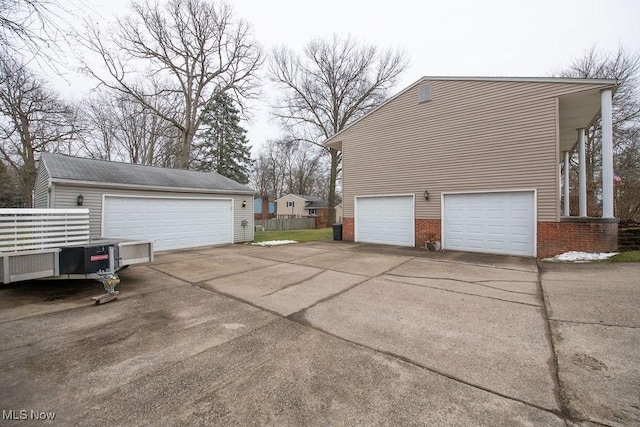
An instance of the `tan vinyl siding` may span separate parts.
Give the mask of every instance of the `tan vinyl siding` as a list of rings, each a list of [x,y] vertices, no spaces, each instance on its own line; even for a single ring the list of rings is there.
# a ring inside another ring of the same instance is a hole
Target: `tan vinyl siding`
[[[254,216],[253,195],[240,195],[238,196],[232,196],[234,199],[234,242],[236,243],[253,241],[255,228],[254,223]],[[246,220],[248,224],[246,228],[242,227],[241,224],[243,220]],[[246,207],[242,207],[243,200],[247,202]]]
[[[54,208],[77,208],[77,195],[82,194],[84,198],[82,208],[88,208],[90,212],[90,231],[91,237],[96,238],[101,236],[102,216],[102,194],[115,195],[129,195],[167,197],[192,197],[221,198],[226,199],[233,198],[234,218],[234,242],[252,241],[254,236],[253,201],[252,195],[242,195],[191,193],[168,192],[100,187],[60,184],[54,184]],[[240,224],[244,218],[249,222],[245,230]],[[243,209],[242,204],[245,199],[248,205]]]
[[[34,208],[49,208],[49,201],[48,182],[49,176],[47,171],[41,162],[38,168],[36,179],[34,186]]]
[[[296,195],[289,194],[280,198],[276,200],[276,214],[278,217],[285,216],[301,217],[305,215],[305,211],[304,208],[306,204],[306,200]],[[287,207],[287,202],[294,202],[294,207]]]
[[[354,217],[354,195],[416,194],[416,219],[441,218],[441,193],[494,190],[538,189],[538,221],[557,221],[559,217],[558,188],[558,163],[557,96],[583,90],[592,90],[599,86],[583,84],[480,81],[430,81],[413,87],[342,133],[340,137],[343,149],[344,217]],[[418,87],[431,83],[432,101],[418,103]],[[426,189],[430,192],[430,200],[425,202],[423,194]]]

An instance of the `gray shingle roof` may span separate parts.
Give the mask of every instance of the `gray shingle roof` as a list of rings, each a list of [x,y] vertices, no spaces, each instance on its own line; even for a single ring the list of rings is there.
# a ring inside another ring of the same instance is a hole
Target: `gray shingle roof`
[[[323,200],[322,198],[314,196],[307,195],[293,194],[291,194],[297,196],[311,202],[322,202]]]
[[[317,208],[328,207],[328,202],[325,200],[319,199],[321,200],[314,201],[309,204],[305,206],[305,209],[312,208]]]
[[[41,158],[53,180],[65,180],[89,182],[96,182],[96,184],[114,184],[145,187],[159,187],[189,189],[216,190],[230,192],[253,193],[252,189],[235,181],[216,173],[191,171],[180,169],[173,169],[119,162],[75,157],[60,154],[42,153]]]

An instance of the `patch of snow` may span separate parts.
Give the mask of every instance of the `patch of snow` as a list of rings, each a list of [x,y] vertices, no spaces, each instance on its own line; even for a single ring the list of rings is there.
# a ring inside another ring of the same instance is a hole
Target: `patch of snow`
[[[297,241],[291,240],[271,240],[273,241],[254,242],[250,245],[259,246],[274,246],[290,244],[297,243]]]
[[[554,261],[583,262],[603,260],[607,259],[613,256],[618,254],[617,252],[609,253],[591,253],[585,252],[571,251],[561,254],[555,256],[555,257],[542,259],[545,261]]]

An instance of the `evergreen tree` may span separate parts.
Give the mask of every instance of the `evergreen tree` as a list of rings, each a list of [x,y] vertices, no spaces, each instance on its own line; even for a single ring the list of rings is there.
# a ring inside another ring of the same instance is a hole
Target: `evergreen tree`
[[[207,107],[203,120],[203,126],[204,130],[200,133],[194,146],[192,169],[204,171],[213,171],[244,184],[249,182],[250,165],[251,161],[250,150],[246,136],[246,130],[240,126],[240,118],[238,109],[234,105],[233,100],[226,94],[222,93],[216,96]]]

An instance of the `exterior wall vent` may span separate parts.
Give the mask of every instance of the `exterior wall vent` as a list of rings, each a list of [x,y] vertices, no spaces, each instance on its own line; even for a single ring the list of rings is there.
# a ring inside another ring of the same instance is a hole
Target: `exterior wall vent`
[[[431,100],[432,99],[431,90],[431,84],[426,84],[428,85],[421,86],[419,89],[419,103],[423,103]]]

